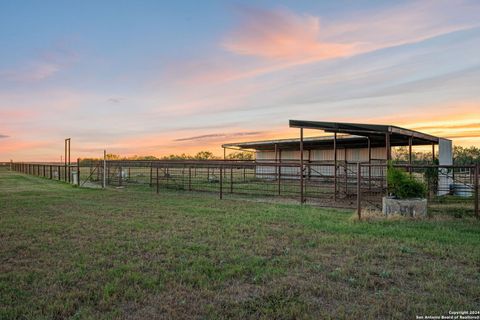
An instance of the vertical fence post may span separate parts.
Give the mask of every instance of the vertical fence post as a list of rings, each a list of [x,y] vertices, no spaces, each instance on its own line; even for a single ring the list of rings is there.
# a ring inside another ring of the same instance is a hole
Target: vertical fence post
[[[475,195],[474,199],[475,203],[474,205],[475,209],[475,217],[476,215],[477,219],[480,219],[479,206],[479,184],[480,168],[480,164],[477,163],[475,169],[475,175],[474,179],[475,183]]]
[[[192,190],[192,186],[191,182],[192,174],[191,169],[192,169],[190,165],[188,169],[189,174],[188,181],[188,190],[190,191]]]
[[[281,178],[282,170],[281,170],[282,168],[280,163],[276,164],[278,165],[278,180],[277,178],[278,182],[278,195],[282,194],[281,193]]]
[[[53,167],[51,164],[49,167],[50,174],[49,172],[50,179],[53,179]]]
[[[107,168],[106,157],[106,150],[104,150],[103,168],[103,174],[102,181],[103,179],[102,184],[103,188],[106,188],[106,175],[107,171],[106,173]]]
[[[150,181],[149,186],[152,187],[153,171],[153,164],[154,163],[150,162]]]
[[[43,177],[46,177],[46,165],[42,165],[43,169]]]
[[[219,189],[220,187],[219,191],[219,195],[220,199],[223,199],[223,168],[221,164],[220,166],[220,178],[219,180],[220,184]]]
[[[159,169],[157,164],[156,171],[156,192],[158,195],[159,191]]]
[[[231,166],[230,169],[230,193],[233,193],[233,166]]]
[[[80,186],[80,158],[77,158],[77,184],[79,188]]]
[[[303,151],[304,153],[303,138],[303,128],[300,128],[300,203],[303,204],[304,202],[304,183],[303,170],[304,158]]]
[[[119,186],[122,186],[122,168],[121,166],[117,167],[119,168]]]
[[[361,217],[361,165],[359,161],[357,164],[357,212],[358,218],[360,221]]]
[[[61,172],[60,165],[58,165],[57,168],[57,179],[60,180],[61,180]]]

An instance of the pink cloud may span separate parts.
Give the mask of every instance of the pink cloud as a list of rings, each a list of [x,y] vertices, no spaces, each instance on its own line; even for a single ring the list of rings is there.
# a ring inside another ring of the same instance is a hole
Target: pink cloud
[[[241,17],[241,23],[223,40],[223,47],[236,54],[256,56],[265,58],[284,59],[313,59],[318,60],[345,56],[351,53],[352,45],[330,42],[326,42],[320,41],[320,33],[321,31],[319,18],[308,14],[296,14],[285,9],[279,9],[270,11],[251,8],[242,7],[240,11]]]

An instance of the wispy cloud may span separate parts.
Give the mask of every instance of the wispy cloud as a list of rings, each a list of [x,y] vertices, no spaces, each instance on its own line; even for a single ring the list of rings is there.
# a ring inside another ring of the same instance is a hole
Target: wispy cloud
[[[35,57],[16,66],[13,66],[5,70],[0,70],[0,81],[17,82],[34,82],[47,79],[53,76],[65,68],[76,60],[79,56],[72,50],[71,50],[65,42],[59,42],[36,55]]]
[[[231,60],[215,55],[214,59],[207,57],[200,58],[196,61],[182,61],[177,69],[186,69],[180,74],[184,82],[191,84],[189,79],[198,84],[232,81],[255,77],[284,70],[300,65],[309,64],[329,59],[344,58],[391,47],[415,43],[445,34],[480,26],[476,13],[480,11],[480,2],[464,1],[425,1],[403,3],[387,9],[370,10],[350,15],[339,16],[334,19],[323,19],[319,16],[303,13],[299,13],[284,7],[268,10],[255,7],[237,6],[236,10],[239,18],[234,28],[226,33],[219,43],[220,47],[232,54]],[[237,63],[235,57],[249,57],[252,59]]]
[[[259,131],[255,131],[251,132],[240,132],[228,133],[226,134],[222,133],[208,134],[190,137],[184,138],[175,139],[174,141],[180,142],[181,141],[190,141],[207,140],[216,139],[223,138],[221,139],[228,138],[233,138],[247,136],[253,136],[262,134],[265,132]]]
[[[9,138],[9,136],[8,135],[0,134],[0,139],[5,138]]]
[[[272,10],[266,10],[250,7],[239,7],[240,22],[237,27],[228,34],[222,42],[224,48],[236,54],[256,56],[266,58],[294,60],[313,59],[318,60],[344,56],[350,54],[353,48],[352,44],[346,44],[331,42],[325,42],[320,40],[320,34],[321,30],[319,17],[307,14],[297,14],[284,8]]]

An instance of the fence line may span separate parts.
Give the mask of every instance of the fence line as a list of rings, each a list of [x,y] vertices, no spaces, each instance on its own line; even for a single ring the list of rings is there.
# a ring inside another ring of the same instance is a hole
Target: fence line
[[[363,210],[370,208],[378,211],[381,207],[382,197],[388,194],[386,177],[387,167],[386,163],[366,163],[338,161],[336,167],[333,161],[308,161],[303,166],[297,161],[247,161],[225,160],[118,160],[101,161],[83,160],[78,159],[76,163],[65,164],[53,163],[10,163],[11,169],[23,173],[73,183],[79,186],[94,186],[98,187],[115,186],[147,186],[159,194],[162,189],[172,189],[189,191],[217,193],[220,199],[234,194],[251,197],[274,197],[288,199],[296,199],[301,203],[305,202],[328,207],[354,208],[360,217]],[[427,185],[429,210],[435,212],[449,209],[459,215],[474,215],[479,218],[479,165],[455,166],[397,164],[395,167],[403,169],[416,179],[420,180]]]

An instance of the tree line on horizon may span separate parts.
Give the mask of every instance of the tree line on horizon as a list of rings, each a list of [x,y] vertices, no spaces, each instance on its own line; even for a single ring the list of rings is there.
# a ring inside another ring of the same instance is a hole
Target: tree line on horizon
[[[171,154],[166,156],[158,157],[150,155],[143,156],[139,155],[127,156],[123,156],[116,154],[107,154],[106,157],[107,160],[222,160],[223,158],[215,155],[209,151],[200,151],[193,155],[184,153],[180,154]],[[234,152],[226,155],[226,160],[254,160],[254,154],[251,152],[240,151],[238,152]],[[103,160],[103,158],[85,158],[81,159],[86,161],[93,160]]]
[[[453,163],[456,165],[469,165],[473,164],[480,163],[480,148],[474,146],[466,147],[458,146],[454,146],[453,151]],[[432,159],[432,151],[412,151],[412,161],[418,163],[431,163]],[[394,161],[403,162],[408,162],[409,158],[409,154],[408,147],[398,147],[393,150],[393,154],[392,154]],[[438,158],[438,153],[436,153],[435,157]]]
[[[149,155],[143,156],[139,155],[129,156],[123,156],[116,154],[107,154],[106,156],[107,160],[220,160],[224,158],[215,155],[209,151],[200,151],[193,155],[184,153],[180,154],[171,154],[166,156],[160,157]],[[453,150],[453,160],[455,165],[467,165],[480,163],[480,148],[473,146],[467,147],[455,146]],[[412,161],[418,163],[431,163],[432,157],[431,151],[412,151]],[[399,162],[408,162],[409,158],[408,147],[398,147],[393,149],[393,160]],[[254,153],[250,152],[240,151],[238,152],[233,152],[226,155],[226,160],[254,160]],[[104,160],[100,158],[85,158],[84,161],[93,160]],[[438,152],[435,156],[438,157]]]

